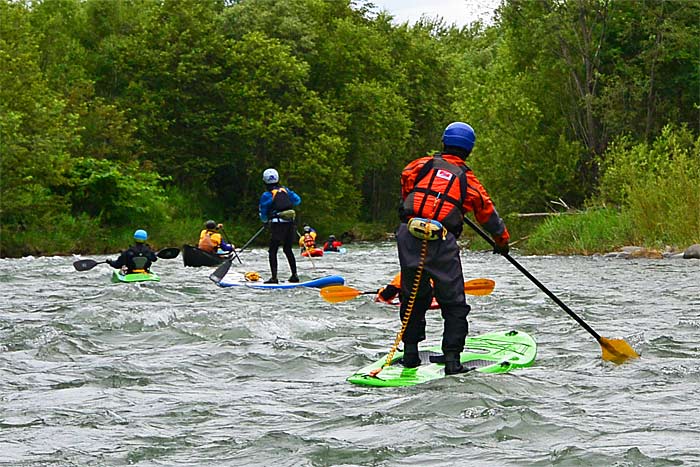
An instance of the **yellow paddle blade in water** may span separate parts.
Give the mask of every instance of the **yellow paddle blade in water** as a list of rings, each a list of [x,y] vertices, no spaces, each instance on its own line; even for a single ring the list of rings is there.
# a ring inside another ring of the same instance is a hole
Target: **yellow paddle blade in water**
[[[331,286],[325,287],[320,290],[320,295],[327,301],[331,303],[336,303],[346,301],[356,297],[363,294],[363,292],[353,288],[346,286],[339,285],[335,286]]]
[[[358,296],[368,294],[374,294],[378,291],[371,291],[363,292],[348,286],[337,285],[339,286],[330,286],[322,288],[320,292],[321,297],[325,300],[331,303],[337,303],[349,300]],[[491,293],[496,285],[494,280],[482,278],[465,281],[464,288],[465,293],[476,296],[487,295]]]
[[[602,356],[603,360],[610,361],[617,364],[621,364],[630,359],[635,359],[640,357],[634,349],[623,339],[609,339],[602,336],[599,341],[602,351]]]

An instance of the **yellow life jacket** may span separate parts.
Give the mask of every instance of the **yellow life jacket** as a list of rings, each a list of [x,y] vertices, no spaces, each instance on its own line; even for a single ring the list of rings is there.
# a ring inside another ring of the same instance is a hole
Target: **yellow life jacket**
[[[216,253],[218,248],[221,243],[221,236],[219,233],[206,229],[205,229],[200,232],[200,238],[198,246],[199,249],[211,253]]]

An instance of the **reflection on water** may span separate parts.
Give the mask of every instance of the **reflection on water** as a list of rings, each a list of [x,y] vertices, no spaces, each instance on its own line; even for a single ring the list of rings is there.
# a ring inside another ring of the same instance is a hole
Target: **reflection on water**
[[[368,295],[335,305],[324,302],[316,290],[259,291],[242,288],[219,289],[207,278],[212,269],[183,268],[181,259],[156,262],[161,283],[110,284],[108,265],[77,273],[72,266],[75,257],[0,259],[0,465],[520,465],[700,465],[700,418],[695,414],[700,402],[700,293],[700,262],[695,260],[621,260],[596,257],[519,257],[519,262],[604,337],[623,337],[643,355],[640,360],[619,367],[601,360],[598,342],[501,257],[464,251],[465,280],[484,276],[497,282],[490,296],[471,297],[470,332],[474,334],[515,327],[534,335],[540,348],[535,366],[503,375],[466,374],[411,388],[373,389],[349,385],[344,378],[389,350],[399,326],[396,308],[375,304]],[[392,243],[349,245],[347,255],[298,259],[302,280],[330,274],[343,275],[349,285],[363,291],[376,290],[397,273],[397,255]],[[266,250],[244,252],[238,271],[257,271],[267,278]],[[439,343],[443,324],[438,312],[428,314],[428,344]]]

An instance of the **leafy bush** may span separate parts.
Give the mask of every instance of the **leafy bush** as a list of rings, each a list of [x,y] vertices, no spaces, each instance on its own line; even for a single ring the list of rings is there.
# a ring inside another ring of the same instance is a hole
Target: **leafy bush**
[[[700,241],[700,154],[700,139],[685,127],[678,128],[668,125],[663,130],[661,135],[650,145],[643,143],[632,144],[628,138],[622,138],[611,146],[602,165],[602,173],[598,203],[611,202],[621,206],[623,211],[632,219],[636,238],[642,243],[660,246],[667,244],[681,246]]]
[[[75,214],[85,213],[100,219],[103,223],[116,226],[131,223],[153,222],[168,219],[167,198],[160,182],[165,179],[155,172],[144,169],[136,162],[129,162],[118,164],[113,161],[81,158],[75,164],[71,172],[71,189],[69,195]]]

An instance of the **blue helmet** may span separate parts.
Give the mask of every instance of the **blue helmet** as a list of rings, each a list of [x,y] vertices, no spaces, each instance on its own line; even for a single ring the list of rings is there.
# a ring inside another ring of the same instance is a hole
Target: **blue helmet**
[[[143,243],[147,240],[148,236],[147,232],[145,230],[139,229],[134,232],[134,240],[139,243]]]
[[[445,146],[452,146],[461,148],[467,151],[471,151],[474,146],[476,137],[473,128],[468,124],[461,122],[453,122],[446,127],[442,137],[442,141]]]

